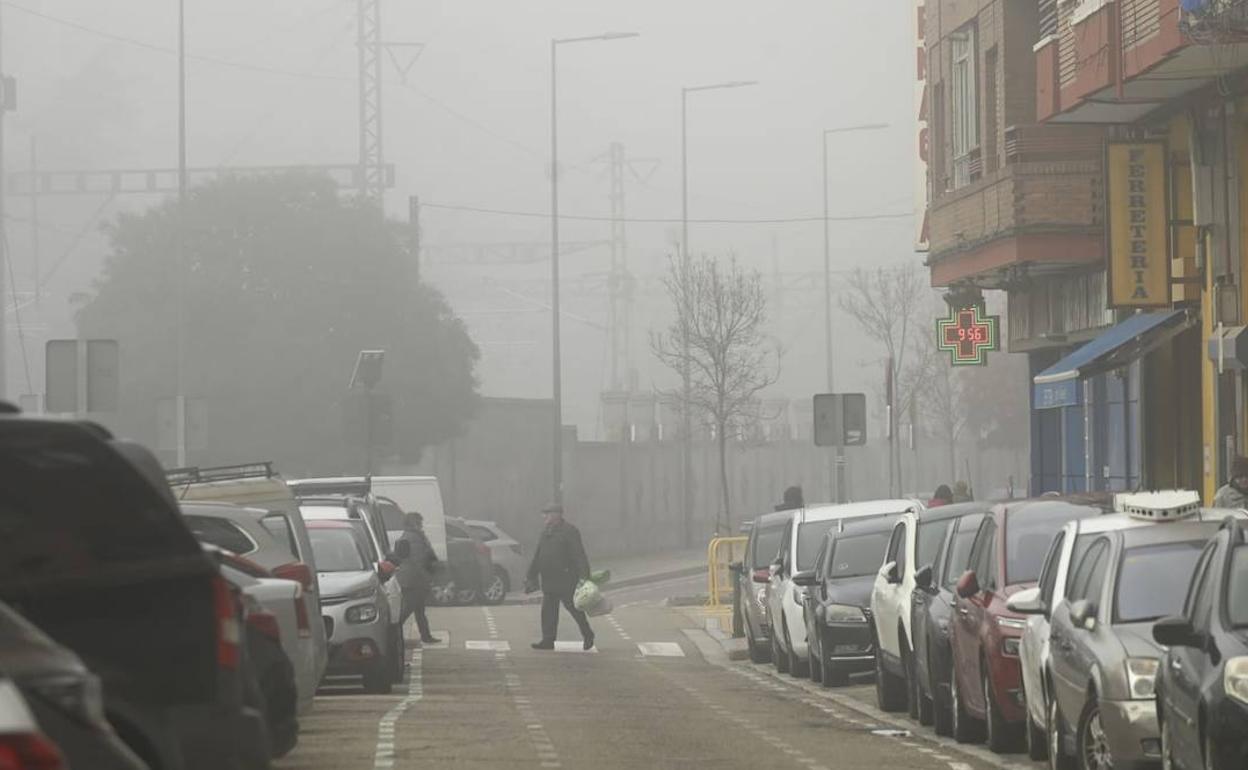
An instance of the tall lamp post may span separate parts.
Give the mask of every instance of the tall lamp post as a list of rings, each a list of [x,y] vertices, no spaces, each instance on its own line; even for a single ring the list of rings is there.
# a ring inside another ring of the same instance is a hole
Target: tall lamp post
[[[830,229],[829,222],[829,168],[828,137],[833,134],[884,129],[889,124],[879,123],[871,123],[844,127],[825,129],[822,134],[823,170],[822,198],[823,206],[823,249],[826,388],[829,393],[835,392],[832,307]],[[845,463],[844,448],[838,446],[835,451],[833,472],[828,477],[835,480],[834,499],[838,502],[845,502]]]
[[[692,415],[689,405],[691,384],[689,364],[689,345],[686,331],[683,343],[682,392],[681,410],[682,414],[682,499],[684,534],[684,546],[692,545],[692,513],[693,505],[692,482],[693,466],[692,443]],[[757,85],[757,81],[727,81],[723,82],[681,88],[681,185],[682,205],[680,254],[682,274],[686,275],[690,264],[688,197],[688,98],[690,93],[746,87]]]
[[[558,163],[557,76],[557,52],[560,45],[614,40],[638,37],[638,33],[627,32],[570,38],[554,38],[550,42],[551,112],[551,253],[552,327],[553,473],[553,502],[557,505],[563,505],[563,455],[560,316],[559,223]]]

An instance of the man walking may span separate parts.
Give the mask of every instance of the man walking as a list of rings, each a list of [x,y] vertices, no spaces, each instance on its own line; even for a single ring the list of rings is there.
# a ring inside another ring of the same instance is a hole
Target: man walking
[[[1239,509],[1248,509],[1248,458],[1239,455],[1233,459],[1230,471],[1228,483],[1217,491],[1212,506],[1216,508]]]
[[[441,641],[431,635],[425,605],[431,584],[431,576],[437,565],[437,557],[423,529],[423,517],[418,511],[406,515],[404,522],[404,532],[396,542],[394,550],[398,566],[396,576],[402,591],[401,628],[409,616],[414,614],[422,643],[435,644]]]
[[[540,588],[543,593],[541,612],[542,639],[530,646],[539,650],[552,650],[557,636],[560,603],[566,608],[577,624],[583,637],[583,649],[587,651],[593,648],[595,638],[586,615],[573,605],[573,595],[580,580],[588,578],[591,572],[578,528],[564,520],[562,506],[556,505],[544,509],[545,525],[538,546],[528,570],[525,588],[526,593],[531,593]]]

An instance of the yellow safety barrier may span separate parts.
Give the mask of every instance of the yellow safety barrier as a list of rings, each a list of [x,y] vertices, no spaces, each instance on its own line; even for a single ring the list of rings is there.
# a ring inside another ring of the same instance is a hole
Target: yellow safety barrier
[[[731,606],[733,599],[733,585],[736,577],[730,569],[730,565],[735,562],[743,561],[748,537],[744,536],[713,537],[708,546],[708,607]]]

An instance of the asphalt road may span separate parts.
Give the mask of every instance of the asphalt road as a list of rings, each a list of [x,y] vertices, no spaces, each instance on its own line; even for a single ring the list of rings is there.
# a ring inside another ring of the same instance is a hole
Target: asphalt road
[[[702,768],[870,768],[874,770],[967,770],[1007,766],[983,752],[968,752],[922,735],[898,735],[887,717],[853,705],[871,691],[864,685],[837,691],[837,698],[747,663],[730,662],[691,614],[662,606],[664,597],[695,592],[701,584],[696,577],[613,592],[615,612],[592,620],[597,636],[596,652],[582,653],[575,625],[564,613],[559,633],[572,649],[541,652],[528,647],[538,636],[538,607],[521,603],[491,608],[470,607],[431,610],[433,625],[448,643],[413,653],[408,681],[389,696],[365,696],[350,682],[318,698],[315,712],[304,720],[299,747],[278,765],[283,770],[350,770],[426,768]]]

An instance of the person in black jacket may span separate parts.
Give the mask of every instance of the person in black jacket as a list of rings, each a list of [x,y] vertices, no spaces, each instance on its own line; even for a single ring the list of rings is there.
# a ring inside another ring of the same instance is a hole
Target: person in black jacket
[[[409,616],[414,614],[422,643],[436,644],[442,640],[432,636],[425,608],[426,601],[431,585],[431,577],[439,561],[423,528],[423,516],[416,511],[405,516],[404,532],[396,542],[392,559],[398,563],[396,577],[402,590],[402,605],[400,627]]]
[[[541,613],[542,639],[531,645],[534,649],[545,650],[553,649],[557,634],[560,603],[568,610],[580,629],[583,639],[583,649],[588,651],[594,647],[594,635],[585,613],[575,608],[573,601],[574,592],[581,579],[588,579],[591,571],[578,528],[564,520],[562,506],[555,505],[544,509],[545,526],[527,573],[525,589],[528,594],[540,589],[543,594]]]

